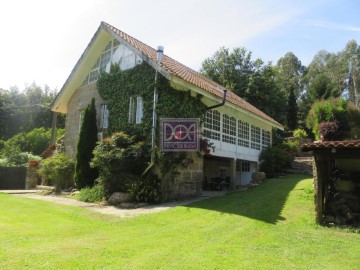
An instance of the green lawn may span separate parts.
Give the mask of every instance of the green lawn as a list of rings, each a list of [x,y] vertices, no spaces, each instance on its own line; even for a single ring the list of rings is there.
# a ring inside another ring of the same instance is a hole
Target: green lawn
[[[349,230],[330,228],[323,228],[315,225],[312,195],[312,179],[297,175],[279,179],[269,180],[262,185],[247,191],[235,192],[223,197],[215,198],[153,214],[144,215],[135,218],[123,219],[108,215],[103,215],[87,210],[3,194],[0,194],[0,269],[234,269],[360,269],[360,234]]]

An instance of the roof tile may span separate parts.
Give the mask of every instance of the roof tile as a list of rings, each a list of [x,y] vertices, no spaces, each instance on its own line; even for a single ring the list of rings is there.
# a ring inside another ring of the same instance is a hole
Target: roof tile
[[[301,146],[302,150],[305,151],[309,151],[317,149],[336,148],[352,148],[350,149],[359,148],[360,150],[360,140],[347,140],[345,141],[316,141],[312,143],[306,143]]]

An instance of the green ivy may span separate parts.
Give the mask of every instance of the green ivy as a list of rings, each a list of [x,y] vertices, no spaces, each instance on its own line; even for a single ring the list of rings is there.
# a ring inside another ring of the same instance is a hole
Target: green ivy
[[[133,134],[140,135],[145,138],[150,142],[151,138],[153,99],[153,93],[155,85],[155,70],[145,62],[129,70],[121,71],[117,65],[112,67],[110,73],[103,73],[97,82],[97,89],[109,108],[109,132],[119,131],[123,131],[129,134]],[[156,85],[158,93],[158,102],[156,110],[158,123],[160,118],[178,118],[179,116],[183,118],[198,118],[203,119],[206,111],[206,107],[201,101],[202,96],[191,97],[190,91],[180,91],[171,87],[169,81],[159,73]],[[128,124],[129,108],[129,101],[131,96],[141,96],[143,99],[143,118],[141,124]]]

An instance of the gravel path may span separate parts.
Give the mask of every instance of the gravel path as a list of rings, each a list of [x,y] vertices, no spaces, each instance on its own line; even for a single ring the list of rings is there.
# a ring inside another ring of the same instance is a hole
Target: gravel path
[[[105,214],[109,214],[114,215],[121,217],[134,217],[142,214],[146,214],[158,212],[162,211],[178,206],[187,205],[191,203],[203,200],[212,197],[221,196],[226,194],[226,192],[211,192],[204,194],[200,197],[187,200],[177,201],[155,205],[150,205],[139,208],[133,209],[125,209],[113,206],[103,205],[92,203],[88,203],[69,198],[59,196],[49,195],[42,195],[34,193],[16,194],[12,194],[17,196],[48,201],[57,203],[61,204],[74,206],[88,209]]]

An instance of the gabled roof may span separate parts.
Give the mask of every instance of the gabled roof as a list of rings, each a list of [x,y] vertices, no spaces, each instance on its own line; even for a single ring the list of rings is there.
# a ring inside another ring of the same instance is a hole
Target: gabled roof
[[[135,49],[141,55],[143,59],[156,69],[162,74],[169,79],[177,78],[195,86],[219,98],[223,98],[223,91],[225,88],[221,85],[209,79],[197,72],[164,54],[160,66],[157,62],[157,53],[155,49],[132,37],[107,23],[102,22],[98,30],[83,55],[79,60],[72,73],[60,92],[58,98],[64,90],[65,91],[70,78],[80,64],[81,61],[84,56],[85,52],[87,52],[101,30],[104,30],[112,35],[113,37]],[[226,101],[247,112],[268,122],[278,128],[283,129],[283,126],[272,118],[232,92],[229,89],[227,93]],[[55,107],[56,99],[53,105],[53,110]]]

